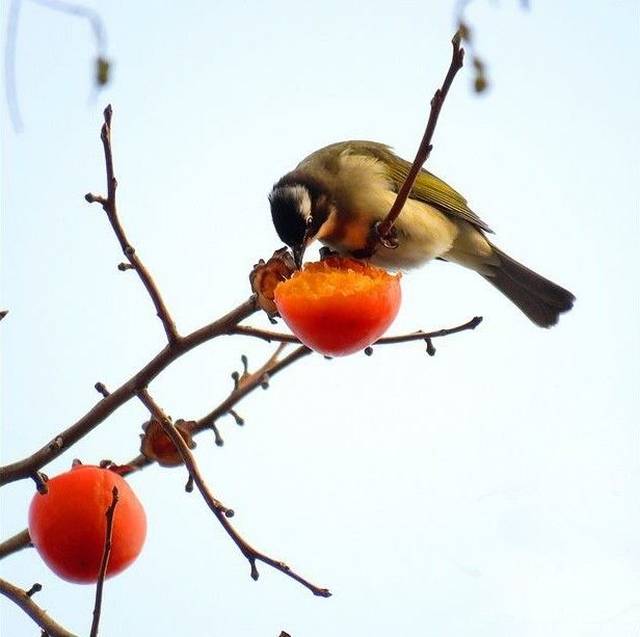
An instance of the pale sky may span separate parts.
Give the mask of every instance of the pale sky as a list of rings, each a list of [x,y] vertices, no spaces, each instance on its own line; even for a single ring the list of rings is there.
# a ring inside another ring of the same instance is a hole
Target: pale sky
[[[185,471],[152,467],[129,479],[148,513],[148,543],[134,567],[106,583],[101,635],[208,635],[277,637],[282,629],[294,637],[413,635],[493,637],[638,637],[640,626],[639,274],[638,270],[639,6],[637,0],[533,1],[528,12],[517,2],[475,1],[468,11],[479,53],[488,65],[493,88],[481,98],[472,93],[469,67],[457,77],[438,124],[428,168],[465,194],[474,210],[494,228],[497,246],[575,293],[577,306],[550,331],[538,329],[479,276],[452,265],[436,262],[403,277],[404,302],[391,334],[456,325],[478,314],[485,318],[478,330],[441,340],[432,359],[418,342],[329,361],[317,355],[303,360],[241,403],[242,430],[229,417],[219,422],[226,446],[217,448],[208,432],[198,438],[197,459],[215,494],[236,510],[236,526],[253,544],[335,594],[324,600],[264,565],[258,583],[250,579],[248,565],[198,496],[184,494]],[[413,157],[425,124],[428,102],[449,65],[454,2],[94,2],[106,25],[114,82],[95,99],[91,93],[92,35],[84,21],[23,1],[16,54],[16,75],[24,132],[16,134],[2,106],[2,307],[11,311],[2,324],[2,464],[27,456],[97,403],[96,380],[115,389],[163,347],[164,332],[137,277],[115,269],[122,256],[100,208],[83,202],[86,191],[104,192],[104,167],[98,133],[103,105],[112,103],[120,214],[130,238],[154,276],[183,333],[222,315],[247,297],[250,266],[281,246],[272,227],[266,197],[273,183],[313,149],[346,138],[372,139],[390,144],[404,157]],[[174,418],[199,418],[226,396],[243,352],[255,367],[268,358],[274,347],[235,336],[208,343],[171,366],[149,389]],[[69,630],[88,634],[94,589],[61,582],[30,549],[1,562],[1,576],[27,589],[36,581],[45,586],[35,599]],[[133,400],[44,471],[50,475],[65,471],[73,459],[126,461],[136,454],[145,409]],[[34,483],[25,480],[2,491],[2,538],[23,529]],[[2,635],[36,635],[36,626],[14,605],[0,598]]]

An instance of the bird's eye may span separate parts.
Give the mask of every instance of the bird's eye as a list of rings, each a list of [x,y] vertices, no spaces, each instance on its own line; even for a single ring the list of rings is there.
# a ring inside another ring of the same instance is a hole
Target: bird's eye
[[[311,215],[307,217],[306,223],[307,227],[311,227],[313,224],[313,218]]]

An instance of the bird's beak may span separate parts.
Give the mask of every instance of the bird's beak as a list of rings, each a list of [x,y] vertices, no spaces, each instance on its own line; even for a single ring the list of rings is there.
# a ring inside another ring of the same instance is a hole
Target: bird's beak
[[[304,253],[306,249],[306,241],[302,241],[304,242],[297,246],[293,247],[293,252],[294,262],[298,270],[300,270],[302,266],[303,262]]]
[[[313,242],[314,236],[313,229],[309,226],[306,231],[302,241],[299,245],[293,247],[293,253],[295,265],[299,270],[302,267],[304,254],[309,243]]]

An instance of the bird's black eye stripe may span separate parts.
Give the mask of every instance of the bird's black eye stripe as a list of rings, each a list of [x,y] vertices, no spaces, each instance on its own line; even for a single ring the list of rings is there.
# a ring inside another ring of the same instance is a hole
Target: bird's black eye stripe
[[[275,228],[281,240],[291,247],[302,243],[307,228],[306,221],[300,214],[297,199],[287,190],[276,189],[271,193],[270,200],[272,217]]]

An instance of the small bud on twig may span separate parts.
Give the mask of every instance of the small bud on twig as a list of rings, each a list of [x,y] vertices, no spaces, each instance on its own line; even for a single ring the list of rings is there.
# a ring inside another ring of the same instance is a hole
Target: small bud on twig
[[[34,583],[25,593],[27,597],[31,598],[34,594],[42,590],[42,585],[39,583]]]
[[[436,350],[432,342],[431,337],[427,336],[425,340],[427,346],[426,351],[429,356],[433,356],[436,354]]]
[[[31,476],[35,483],[38,492],[42,495],[48,494],[48,488],[46,484],[48,477],[43,473],[36,471]]]
[[[97,392],[101,394],[104,398],[107,398],[110,394],[110,393],[102,382],[97,382],[94,386]]]
[[[215,422],[211,424],[211,428],[214,434],[215,440],[215,444],[220,447],[224,446],[224,441],[215,423]]]

